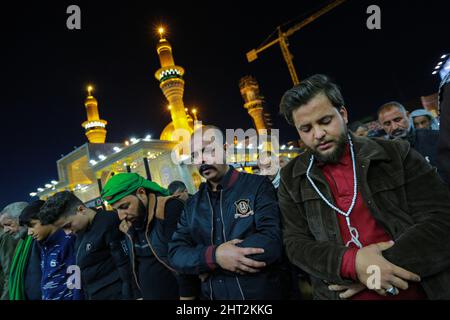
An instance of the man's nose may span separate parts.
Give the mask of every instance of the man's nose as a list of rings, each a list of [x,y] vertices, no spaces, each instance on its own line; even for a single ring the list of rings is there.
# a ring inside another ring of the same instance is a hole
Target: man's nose
[[[315,129],[314,134],[315,138],[318,140],[324,139],[323,138],[326,134],[325,130],[323,130],[323,129],[319,127]]]
[[[400,129],[400,124],[396,122],[393,122],[391,126],[392,130],[393,131],[398,129],[399,127]]]
[[[118,216],[121,221],[125,220],[127,216],[127,213],[125,211],[119,210],[118,212]]]
[[[32,236],[33,234],[32,230],[29,228],[28,227],[27,234],[27,235]]]

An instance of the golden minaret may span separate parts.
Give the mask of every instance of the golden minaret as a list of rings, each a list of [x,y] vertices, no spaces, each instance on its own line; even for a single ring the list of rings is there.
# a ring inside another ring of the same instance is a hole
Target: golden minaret
[[[86,137],[88,138],[89,143],[105,143],[107,131],[106,129],[107,121],[100,119],[98,109],[98,102],[92,94],[93,88],[92,86],[88,86],[87,91],[88,95],[85,101],[85,105],[87,114],[87,121],[83,122],[82,126],[85,130]]]
[[[255,127],[257,131],[264,129],[268,129],[265,121],[264,114],[264,97],[260,93],[259,85],[255,78],[251,76],[246,76],[240,79],[239,85],[241,94],[244,100],[244,107],[252,118]]]
[[[189,124],[183,100],[184,88],[185,81],[183,80],[184,70],[181,66],[176,66],[174,60],[170,43],[164,37],[164,28],[159,28],[160,39],[157,45],[157,52],[159,57],[161,68],[155,73],[155,77],[160,83],[160,88],[167,99],[169,103],[170,111],[174,130],[181,129],[187,130],[191,133],[193,132],[193,128]]]

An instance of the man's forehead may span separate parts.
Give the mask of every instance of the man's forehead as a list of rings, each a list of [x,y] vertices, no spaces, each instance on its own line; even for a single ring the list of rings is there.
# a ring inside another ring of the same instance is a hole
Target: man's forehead
[[[1,223],[4,224],[9,224],[13,222],[13,219],[5,214],[6,215],[2,215],[0,218]]]
[[[129,195],[119,200],[113,204],[112,203],[112,207],[116,208],[122,205],[123,204],[130,202],[131,202],[134,197],[133,195]]]
[[[429,121],[430,119],[426,116],[416,116],[418,117],[414,117],[414,121],[419,121],[417,122],[425,121]]]
[[[314,101],[300,107],[294,111],[294,119],[298,125],[303,125],[311,123],[317,121],[326,116],[335,114],[338,110],[333,106],[329,100],[325,97],[326,100],[322,99]]]
[[[393,118],[398,117],[406,118],[406,115],[398,108],[394,106],[395,107],[390,108],[385,110],[380,113],[380,118],[383,120],[389,120]]]

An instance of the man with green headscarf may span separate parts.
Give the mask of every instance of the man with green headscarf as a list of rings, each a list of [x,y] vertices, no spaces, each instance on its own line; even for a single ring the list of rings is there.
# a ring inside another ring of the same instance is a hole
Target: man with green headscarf
[[[171,196],[167,190],[156,183],[145,179],[136,173],[121,173],[111,177],[102,190],[102,198],[116,210],[122,222],[120,228],[127,236],[132,262],[134,276],[141,290],[144,299],[160,300],[158,299],[173,300],[182,297],[189,297],[196,296],[195,287],[176,275],[175,271],[168,262],[168,245],[184,207],[183,203],[175,196]]]

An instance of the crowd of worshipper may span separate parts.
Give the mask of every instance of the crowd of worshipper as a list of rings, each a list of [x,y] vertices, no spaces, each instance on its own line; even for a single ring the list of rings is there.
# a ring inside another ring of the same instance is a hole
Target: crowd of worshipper
[[[182,181],[173,181],[166,188],[135,173],[119,173],[112,176],[101,189],[102,207],[90,208],[71,191],[61,191],[43,200],[10,203],[0,212],[0,283],[2,300],[303,300],[315,299],[336,300],[399,300],[450,299],[450,193],[448,184],[450,156],[450,76],[443,80],[440,90],[438,118],[426,109],[411,110],[397,101],[387,102],[378,108],[376,125],[358,122],[348,124],[353,106],[346,104],[339,87],[328,76],[317,74],[306,79],[285,93],[280,102],[280,113],[289,124],[295,127],[306,150],[293,159],[285,158],[274,150],[259,153],[257,170],[253,173],[237,170],[223,158],[221,162],[201,146],[209,143],[207,130],[221,130],[214,126],[205,126],[193,133],[191,139],[191,156],[203,181],[193,195]],[[203,144],[192,144],[195,138]]]

